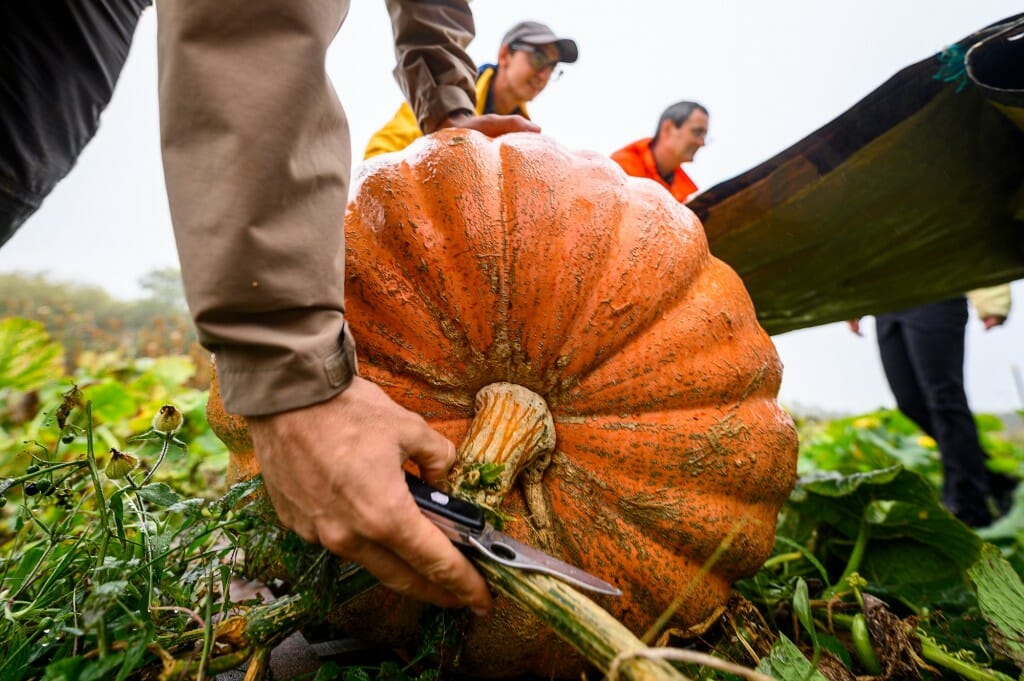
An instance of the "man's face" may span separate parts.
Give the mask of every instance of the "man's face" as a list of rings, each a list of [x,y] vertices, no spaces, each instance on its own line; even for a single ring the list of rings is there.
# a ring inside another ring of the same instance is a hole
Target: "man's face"
[[[697,151],[704,146],[708,130],[709,120],[706,113],[698,109],[694,109],[690,116],[677,128],[668,120],[663,122],[659,135],[659,145],[664,142],[666,148],[678,159],[675,163],[679,164],[692,161]]]
[[[531,45],[511,43],[512,45],[503,46],[499,52],[499,68],[506,72],[506,85],[516,100],[524,102],[532,101],[547,85],[557,67],[559,54],[555,44]]]

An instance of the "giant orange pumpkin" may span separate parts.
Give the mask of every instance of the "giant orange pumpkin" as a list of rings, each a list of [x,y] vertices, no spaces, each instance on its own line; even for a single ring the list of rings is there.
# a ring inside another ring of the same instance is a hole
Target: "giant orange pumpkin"
[[[595,599],[639,635],[677,600],[676,625],[700,622],[725,602],[733,581],[755,572],[772,549],[776,517],[795,480],[796,436],[791,420],[776,402],[782,366],[737,274],[711,255],[698,218],[654,182],[627,177],[610,161],[596,155],[569,152],[541,134],[514,134],[492,140],[474,132],[452,129],[422,139],[404,152],[377,157],[362,170],[346,215],[346,315],[357,339],[361,373],[458,444],[466,438],[475,409],[486,406],[488,391],[526,388],[551,415],[554,450],[496,502],[509,519],[504,531],[618,585],[625,595]],[[508,600],[498,599],[495,616],[467,623],[457,671],[480,676],[575,676],[586,665],[547,629]],[[417,634],[422,606],[378,588],[337,611],[332,620],[353,636],[391,645],[408,645]],[[705,575],[700,568],[723,542],[727,546]]]

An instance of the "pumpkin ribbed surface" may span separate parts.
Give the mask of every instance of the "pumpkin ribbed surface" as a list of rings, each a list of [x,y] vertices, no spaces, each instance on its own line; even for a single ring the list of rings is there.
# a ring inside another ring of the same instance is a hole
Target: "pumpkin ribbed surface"
[[[492,383],[513,383],[535,392],[548,404],[556,432],[555,450],[540,483],[547,518],[532,518],[522,490],[515,486],[500,509],[512,518],[504,530],[620,586],[623,597],[595,599],[640,635],[678,597],[682,603],[673,624],[698,623],[725,602],[732,581],[755,572],[772,549],[776,515],[795,481],[796,435],[791,420],[776,402],[782,369],[772,342],[757,322],[750,299],[735,272],[709,254],[703,228],[695,216],[655,183],[626,177],[611,161],[596,155],[569,152],[541,135],[515,134],[492,140],[473,132],[450,129],[423,139],[402,153],[377,157],[363,168],[346,215],[346,315],[357,339],[361,373],[458,444],[469,429],[477,391]],[[458,671],[484,676],[574,675],[584,666],[544,628],[508,601],[500,601],[494,617],[469,623]],[[417,630],[420,607],[377,589],[343,609],[333,620],[354,635],[400,646]],[[728,536],[729,546],[705,576],[699,568]]]

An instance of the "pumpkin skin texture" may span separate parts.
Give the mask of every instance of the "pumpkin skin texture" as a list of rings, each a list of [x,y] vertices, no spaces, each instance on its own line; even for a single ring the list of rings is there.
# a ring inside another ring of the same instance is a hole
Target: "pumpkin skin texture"
[[[225,473],[226,482],[229,486],[258,475],[260,471],[245,418],[226,411],[219,390],[219,382],[215,357],[210,355],[210,396],[207,403],[206,416],[212,429],[218,437],[227,447],[230,453],[227,469]]]
[[[791,420],[776,402],[782,368],[772,342],[758,324],[750,299],[736,273],[709,253],[703,228],[695,215],[653,182],[627,177],[608,158],[568,151],[539,134],[511,134],[492,140],[472,131],[447,130],[425,137],[403,152],[377,157],[363,167],[346,215],[346,316],[357,340],[361,373],[458,444],[467,435],[478,390],[492,383],[514,383],[544,398],[557,431],[555,449],[539,483],[544,503],[528,505],[520,485],[514,485],[499,509],[511,519],[504,531],[616,584],[624,592],[621,598],[598,596],[594,599],[639,636],[678,598],[673,626],[700,623],[726,602],[732,582],[755,573],[773,548],[776,515],[796,480],[796,434]],[[588,665],[541,624],[509,600],[498,597],[492,618],[466,620],[458,673],[504,678],[524,674],[576,678]],[[335,611],[331,621],[352,636],[392,646],[414,645],[424,606],[377,588]],[[700,568],[722,542],[729,544],[705,575]]]

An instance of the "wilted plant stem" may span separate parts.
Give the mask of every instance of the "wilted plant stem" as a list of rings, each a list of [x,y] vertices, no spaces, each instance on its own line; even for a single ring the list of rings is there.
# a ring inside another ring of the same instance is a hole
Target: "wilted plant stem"
[[[214,640],[213,631],[213,571],[208,569],[208,580],[206,598],[206,606],[204,628],[204,638],[203,647],[200,660],[197,681],[204,681],[206,664],[209,659]]]
[[[927,660],[952,671],[972,681],[1012,681],[1012,678],[997,671],[978,667],[950,654],[939,645],[926,636],[918,636],[922,647],[922,657]]]
[[[92,411],[92,401],[87,401],[85,406],[86,416],[86,427],[87,459],[97,501],[96,505],[100,516],[101,538],[95,567],[98,571],[103,569],[110,537],[105,497],[104,497],[94,450]],[[105,622],[101,619],[97,625],[97,639],[100,657],[105,657],[109,652],[109,644]]]
[[[150,537],[144,499],[136,492],[134,502],[128,494],[124,495],[128,503],[132,505],[139,522],[139,528],[142,540],[141,544],[144,558],[143,565],[146,572],[146,587],[141,610],[145,612],[149,610],[152,600],[153,578],[153,567],[152,544]],[[127,481],[134,490],[139,489],[129,476]]]
[[[174,438],[173,434],[161,434],[162,444],[161,450],[156,461],[150,469],[139,485],[141,487],[146,486],[162,463],[167,453],[168,453],[171,442]]]

